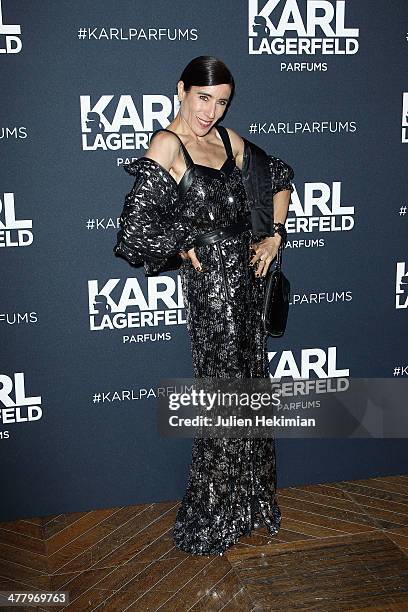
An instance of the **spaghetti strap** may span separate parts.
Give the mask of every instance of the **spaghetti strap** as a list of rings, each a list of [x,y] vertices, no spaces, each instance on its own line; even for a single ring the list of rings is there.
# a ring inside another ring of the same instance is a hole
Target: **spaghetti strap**
[[[174,132],[165,128],[162,128],[157,130],[153,133],[151,138],[153,138],[155,134],[156,134],[161,131],[166,131],[171,133],[175,135],[178,139],[180,143],[187,169],[192,168],[194,167],[194,163],[180,137]]]
[[[220,125],[215,127],[219,134],[223,142],[227,157],[226,163],[224,161],[223,168],[228,160],[233,161],[235,165],[235,159],[233,155],[230,139],[228,132],[224,126]],[[152,133],[151,139],[160,131],[165,131],[169,132],[173,134],[178,138],[183,154],[186,165],[187,170],[196,168],[196,166],[203,167],[199,164],[195,164],[190,155],[188,151],[180,137],[174,132],[165,128],[161,128]],[[210,167],[204,166],[206,168],[217,171],[216,169]]]
[[[234,159],[232,148],[229,135],[228,132],[224,126],[220,125],[219,126],[215,126],[222,139],[226,152],[228,158],[233,159]]]

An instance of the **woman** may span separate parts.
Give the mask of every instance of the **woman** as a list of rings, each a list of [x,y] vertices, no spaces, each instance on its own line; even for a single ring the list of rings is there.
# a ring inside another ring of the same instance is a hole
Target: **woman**
[[[156,131],[145,156],[126,166],[127,171],[136,177],[133,189],[126,197],[115,254],[125,258],[133,265],[144,265],[146,275],[179,267],[180,271],[195,377],[244,378],[269,377],[266,340],[261,318],[267,272],[286,233],[284,228],[292,187],[293,169],[283,161],[264,152],[229,128],[218,125],[234,93],[234,80],[224,62],[210,56],[199,56],[185,67],[177,85],[181,109],[166,130]],[[278,533],[281,516],[275,496],[276,488],[275,447],[273,439],[198,438],[194,439],[188,486],[177,515],[173,534],[174,542],[179,548],[194,554],[220,554],[263,521],[271,535]]]

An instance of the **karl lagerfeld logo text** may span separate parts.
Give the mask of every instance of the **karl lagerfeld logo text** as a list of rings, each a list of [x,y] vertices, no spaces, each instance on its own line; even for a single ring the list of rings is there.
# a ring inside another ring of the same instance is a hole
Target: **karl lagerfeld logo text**
[[[42,416],[41,401],[41,396],[28,397],[25,393],[24,372],[13,373],[13,377],[0,373],[0,424],[16,423],[39,420]]]
[[[335,181],[330,185],[322,182],[310,183],[305,183],[304,188],[303,206],[299,196],[296,190],[292,193],[288,218],[286,222],[287,233],[310,232],[316,231],[323,232],[348,231],[354,228],[354,206],[344,206],[341,202],[341,181]]]
[[[396,267],[396,301],[395,303],[396,309],[408,309],[408,270],[406,262],[397,262]]]
[[[403,94],[402,107],[402,142],[404,143],[408,143],[408,92],[404,92]]]
[[[119,279],[110,279],[102,285],[96,280],[88,280],[88,288],[90,330],[117,329],[148,327],[156,327],[162,324],[172,326],[186,323],[183,314],[184,303],[180,275],[175,279],[165,275],[158,277],[147,277],[147,288],[144,292],[137,278],[127,278],[124,283]]]
[[[0,247],[18,247],[31,245],[33,241],[33,234],[31,230],[32,226],[32,220],[16,220],[15,212],[14,195],[13,193],[3,193],[3,200],[0,199]]]
[[[318,53],[325,55],[351,55],[357,53],[359,46],[358,40],[359,28],[350,28],[345,26],[345,1],[312,0],[300,3],[296,0],[270,0],[263,2],[256,0],[248,0],[249,34],[249,54],[300,55],[314,55]]]
[[[19,53],[22,49],[22,42],[20,37],[21,33],[21,25],[8,25],[4,24],[3,20],[2,11],[2,0],[0,0],[0,54],[15,54]]]
[[[337,346],[331,346],[326,349],[318,348],[305,348],[300,351],[300,359],[297,360],[295,356],[291,350],[285,350],[281,352],[280,356],[274,351],[268,352],[268,357],[270,362],[274,369],[271,373],[271,378],[278,379],[289,377],[295,380],[304,379],[308,379],[314,376],[320,379],[330,378],[347,377],[351,374],[349,368],[339,369],[337,366]]]
[[[81,130],[82,134],[82,147],[84,151],[91,150],[131,150],[148,149],[150,133],[159,127],[167,126],[178,110],[179,103],[176,94],[172,99],[164,95],[139,95],[140,103],[138,109],[132,95],[122,95],[118,98],[113,95],[102,95],[96,100],[92,100],[90,95],[80,95]],[[153,129],[154,121],[158,124]]]

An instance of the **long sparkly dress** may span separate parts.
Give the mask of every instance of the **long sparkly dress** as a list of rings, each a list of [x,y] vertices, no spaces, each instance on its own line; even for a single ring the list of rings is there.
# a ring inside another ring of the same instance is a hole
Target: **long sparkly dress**
[[[261,324],[261,310],[265,285],[265,277],[256,278],[249,261],[254,252],[250,250],[251,230],[247,230],[238,235],[213,244],[195,247],[195,252],[204,270],[201,274],[195,270],[190,260],[185,260],[180,270],[188,331],[190,335],[194,373],[195,377],[245,378],[269,376],[266,337]],[[173,534],[175,545],[188,552],[198,554],[221,554],[244,534],[250,533],[254,522],[260,519],[259,512],[271,535],[279,530],[281,515],[276,499],[276,468],[274,439],[216,438],[194,438],[187,489],[178,512]],[[235,164],[227,131],[220,131],[228,156],[220,171],[194,163],[182,143],[187,163],[195,166],[195,178],[189,190],[184,216],[201,234],[240,220],[250,211],[239,168]]]
[[[183,261],[180,270],[188,331],[190,335],[194,377],[247,378],[269,377],[266,336],[260,319],[265,287],[265,277],[257,277],[249,263],[253,253],[249,246],[254,239],[250,228],[237,235],[211,245],[195,246],[195,252],[205,272],[197,272],[189,259]],[[173,532],[174,543],[181,549],[193,554],[220,555],[243,535],[251,533],[255,523],[264,523],[271,535],[277,534],[282,517],[276,498],[276,473],[275,442],[273,438],[219,438],[197,437],[193,440],[192,459],[186,491],[178,511]],[[127,171],[136,176],[145,175],[128,196],[121,219],[125,237],[116,248],[116,253],[135,264],[148,239],[150,256],[155,252],[158,260],[166,249],[176,251],[185,248],[186,232],[189,238],[239,221],[250,212],[241,172],[235,163],[227,130],[219,125],[218,131],[224,143],[227,159],[220,170],[194,163],[181,140],[180,145],[188,168],[193,169],[193,181],[181,197],[173,195],[178,186],[172,176],[157,162],[145,158],[132,163]],[[279,158],[268,156],[274,193],[287,189],[292,190],[293,169]],[[182,212],[182,222],[179,217],[159,232],[157,228],[158,220],[170,219],[177,205]],[[150,215],[148,199],[142,193],[143,188],[156,194],[155,205],[158,212]],[[144,270],[154,270],[154,260],[150,259]],[[144,218],[144,229],[137,230]],[[145,229],[154,227],[150,234]]]

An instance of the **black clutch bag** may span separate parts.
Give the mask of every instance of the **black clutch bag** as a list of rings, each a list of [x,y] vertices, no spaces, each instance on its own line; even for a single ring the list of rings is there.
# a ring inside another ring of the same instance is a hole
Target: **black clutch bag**
[[[283,246],[281,242],[277,254],[276,265],[273,271],[268,271],[267,276],[264,301],[262,317],[262,321],[266,332],[273,337],[279,337],[283,335],[285,331],[288,317],[290,294],[290,283],[281,270]]]

